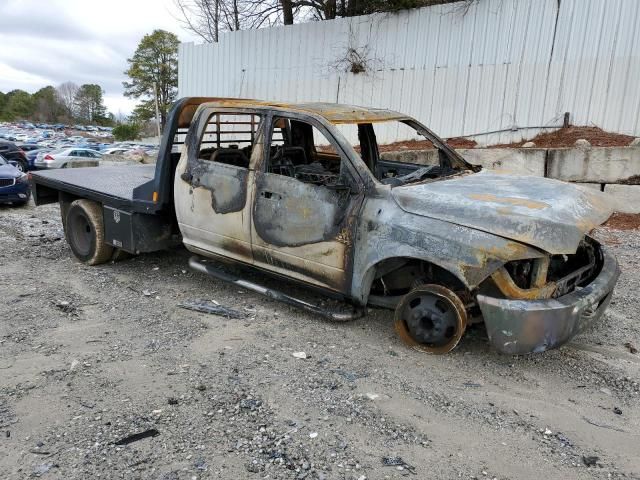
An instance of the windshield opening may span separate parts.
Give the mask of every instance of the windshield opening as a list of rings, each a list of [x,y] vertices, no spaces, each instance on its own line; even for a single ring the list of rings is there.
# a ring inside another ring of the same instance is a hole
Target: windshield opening
[[[379,182],[393,186],[399,186],[430,179],[442,178],[466,171],[477,170],[467,162],[441,139],[428,129],[412,119],[403,119],[368,123],[352,123],[336,124],[335,126],[353,148]]]

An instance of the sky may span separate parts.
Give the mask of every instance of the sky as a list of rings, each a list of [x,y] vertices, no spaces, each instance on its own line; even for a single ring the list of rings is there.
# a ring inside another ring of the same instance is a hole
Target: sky
[[[5,92],[18,88],[32,93],[47,85],[56,86],[66,81],[71,81],[77,84],[94,83],[101,85],[105,92],[104,100],[108,110],[116,114],[129,114],[137,100],[124,98],[122,84],[127,78],[123,72],[127,69],[126,59],[132,56],[139,42],[144,35],[158,28],[173,32],[183,41],[198,41],[195,36],[183,28],[178,20],[174,0],[0,0],[0,91]]]

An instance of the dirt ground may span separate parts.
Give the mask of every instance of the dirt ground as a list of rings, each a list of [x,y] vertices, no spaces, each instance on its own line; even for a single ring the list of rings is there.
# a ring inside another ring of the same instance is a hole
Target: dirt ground
[[[491,350],[482,326],[472,328],[455,351],[445,356],[429,356],[406,348],[395,336],[389,312],[378,310],[352,323],[336,324],[187,270],[188,253],[183,250],[146,255],[93,268],[75,262],[64,240],[57,206],[17,208],[0,207],[0,304],[0,478],[106,479],[355,479],[575,479],[640,478],[640,354],[631,352],[640,346],[640,278],[640,230],[601,229],[598,234],[616,252],[624,272],[605,320],[561,349],[525,357],[502,356]],[[177,305],[187,299],[209,299],[242,312],[245,318],[236,320],[184,310]],[[156,435],[121,446],[117,441],[140,432]],[[293,357],[293,352],[306,352],[307,359]]]
[[[528,142],[534,142],[537,148],[566,148],[573,147],[576,141],[580,139],[586,139],[593,147],[617,147],[628,146],[636,137],[611,132],[607,132],[598,127],[582,127],[570,126],[572,127],[558,129],[550,132],[541,133],[531,140],[526,140],[509,144],[503,144],[493,145],[489,148],[517,148]]]

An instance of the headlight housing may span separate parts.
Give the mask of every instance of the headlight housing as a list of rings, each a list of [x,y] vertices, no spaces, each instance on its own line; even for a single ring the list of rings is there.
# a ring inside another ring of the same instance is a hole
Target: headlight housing
[[[16,179],[16,183],[24,184],[28,184],[30,180],[30,176],[29,174],[25,174],[17,178]]]

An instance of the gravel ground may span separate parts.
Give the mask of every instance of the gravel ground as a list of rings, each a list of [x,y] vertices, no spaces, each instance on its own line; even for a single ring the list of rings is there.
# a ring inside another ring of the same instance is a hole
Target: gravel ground
[[[188,253],[183,250],[145,255],[103,266],[87,267],[74,260],[64,240],[57,206],[17,208],[0,207],[0,247],[2,321],[0,325],[0,479],[20,479],[32,477],[75,479],[99,478],[190,479],[367,479],[432,478],[545,479],[640,478],[640,354],[633,354],[625,344],[639,348],[640,231],[599,230],[598,236],[614,248],[624,272],[605,320],[560,350],[524,357],[501,356],[490,349],[482,326],[472,328],[455,351],[445,356],[428,356],[408,349],[396,338],[389,313],[381,310],[348,324],[336,324],[187,270]],[[209,299],[242,312],[244,318],[236,320],[181,309],[177,304],[188,299]],[[130,434],[145,433],[147,437],[124,445]],[[306,352],[306,358],[296,358],[295,352]]]

